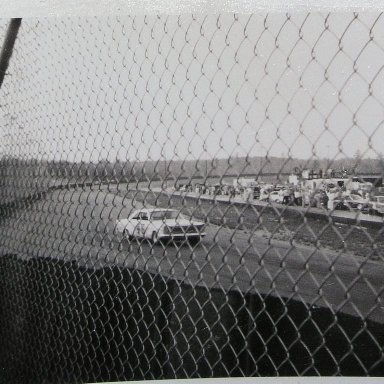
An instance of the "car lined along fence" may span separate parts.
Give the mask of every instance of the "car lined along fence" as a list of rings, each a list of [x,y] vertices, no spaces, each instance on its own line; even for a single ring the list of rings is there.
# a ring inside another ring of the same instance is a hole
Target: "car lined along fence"
[[[83,19],[33,19],[1,22],[0,32],[5,42],[0,63],[4,77],[0,92],[0,276],[0,382],[83,382],[178,378],[289,375],[349,375],[380,376],[384,373],[383,236],[382,200],[384,75],[383,15],[373,13],[141,16]]]

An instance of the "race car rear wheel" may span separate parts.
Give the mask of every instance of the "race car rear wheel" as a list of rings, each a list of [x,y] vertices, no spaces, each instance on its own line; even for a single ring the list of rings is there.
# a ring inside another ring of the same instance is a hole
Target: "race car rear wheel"
[[[153,233],[152,231],[151,240],[154,245],[159,243],[159,238],[158,233],[154,231]]]
[[[132,239],[133,241],[133,236],[131,235],[127,229],[124,229],[123,233],[127,239],[131,241]]]

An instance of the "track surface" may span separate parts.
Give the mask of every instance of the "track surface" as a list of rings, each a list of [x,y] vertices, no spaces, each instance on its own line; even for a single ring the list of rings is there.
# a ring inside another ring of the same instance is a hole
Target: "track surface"
[[[335,312],[339,311],[384,323],[383,263],[370,261],[347,254],[309,247],[294,245],[289,242],[270,240],[257,234],[213,225],[207,226],[207,237],[198,245],[192,248],[189,244],[171,245],[153,245],[146,241],[129,242],[115,231],[115,219],[127,216],[132,210],[144,206],[142,193],[130,193],[123,197],[118,195],[115,187],[99,186],[93,189],[56,191],[29,207],[15,211],[11,217],[0,219],[0,246],[4,253],[15,253],[22,257],[47,257],[70,260],[94,267],[116,264],[157,272],[166,278],[174,277],[192,285],[257,292],[305,302],[314,310],[318,307],[330,307]]]

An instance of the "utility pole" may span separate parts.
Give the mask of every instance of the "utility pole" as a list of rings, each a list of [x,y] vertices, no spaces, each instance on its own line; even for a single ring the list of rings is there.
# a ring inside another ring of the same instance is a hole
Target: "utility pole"
[[[21,24],[21,18],[12,18],[8,26],[8,27],[2,48],[0,55],[0,89],[2,84],[8,68],[10,58],[12,54],[15,41],[17,37],[18,31]]]

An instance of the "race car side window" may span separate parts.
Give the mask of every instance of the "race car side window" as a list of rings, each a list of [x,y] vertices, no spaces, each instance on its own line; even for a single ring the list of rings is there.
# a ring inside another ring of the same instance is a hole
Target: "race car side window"
[[[143,220],[148,220],[148,216],[147,213],[141,213],[140,215],[140,219]]]

